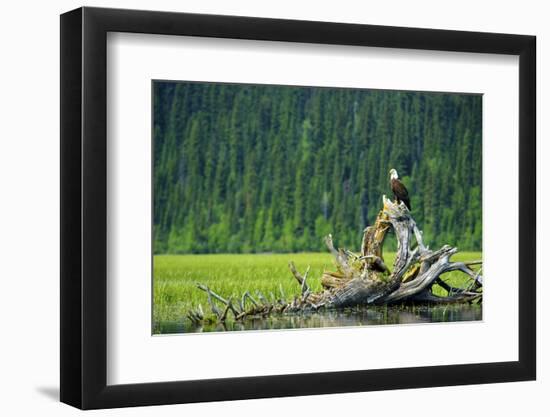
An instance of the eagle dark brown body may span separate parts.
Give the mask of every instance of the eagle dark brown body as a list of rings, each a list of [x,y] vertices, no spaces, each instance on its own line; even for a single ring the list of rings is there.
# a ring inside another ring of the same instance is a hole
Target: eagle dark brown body
[[[390,183],[391,187],[394,197],[399,203],[403,202],[410,212],[411,206],[408,191],[402,182],[400,181],[396,170],[393,168],[390,172]]]

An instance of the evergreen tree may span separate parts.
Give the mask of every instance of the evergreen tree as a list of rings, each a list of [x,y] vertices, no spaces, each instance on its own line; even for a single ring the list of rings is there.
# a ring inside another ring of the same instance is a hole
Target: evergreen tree
[[[388,171],[396,168],[411,195],[413,213],[432,248],[447,242],[463,250],[480,250],[482,242],[482,97],[478,95],[330,88],[178,82],[153,82],[154,253],[200,253],[294,251],[323,250],[322,237],[331,232],[338,240],[337,245],[357,250],[363,228],[372,223],[381,206],[381,194],[390,195]]]

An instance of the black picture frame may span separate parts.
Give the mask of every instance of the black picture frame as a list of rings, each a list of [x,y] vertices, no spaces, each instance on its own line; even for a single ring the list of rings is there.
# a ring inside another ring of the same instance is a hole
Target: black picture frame
[[[536,38],[532,36],[349,24],[210,15],[95,8],[84,7],[61,15],[61,351],[61,401],[82,409],[89,409],[335,393],[532,380],[536,378],[536,110]],[[107,271],[107,182],[106,41],[108,32],[120,32],[261,40],[515,55],[519,56],[519,266],[519,361],[506,362],[264,376],[120,385],[107,385]]]

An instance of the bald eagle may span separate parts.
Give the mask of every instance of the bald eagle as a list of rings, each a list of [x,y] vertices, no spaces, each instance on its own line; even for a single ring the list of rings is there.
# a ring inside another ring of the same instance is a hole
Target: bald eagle
[[[411,209],[409,195],[407,190],[403,183],[399,179],[396,169],[390,169],[390,183],[393,194],[398,203],[403,202],[410,212]]]

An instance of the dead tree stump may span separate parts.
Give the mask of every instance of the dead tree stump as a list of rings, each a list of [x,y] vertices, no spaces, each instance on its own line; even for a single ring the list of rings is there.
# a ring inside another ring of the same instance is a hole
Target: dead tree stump
[[[202,284],[198,284],[198,288],[206,291],[211,308],[220,321],[224,321],[230,311],[237,320],[250,316],[323,309],[334,309],[361,306],[416,302],[434,303],[471,302],[482,298],[482,282],[481,269],[477,273],[470,267],[482,261],[462,262],[454,262],[449,259],[457,252],[457,248],[445,245],[434,252],[424,245],[422,234],[408,209],[403,203],[398,204],[383,196],[383,208],[379,213],[374,224],[364,230],[360,253],[334,248],[331,234],[324,239],[329,251],[333,254],[337,270],[333,272],[324,272],[321,281],[324,291],[312,293],[307,282],[309,269],[302,275],[296,269],[293,263],[288,266],[301,288],[301,296],[289,301],[284,300],[284,295],[276,302],[269,302],[260,293],[258,302],[246,291],[238,304],[217,294]],[[383,255],[384,239],[390,229],[394,231],[397,241],[397,253],[391,268],[386,265]],[[449,271],[461,271],[469,277],[472,283],[465,288],[453,288],[439,277]],[[202,311],[190,311],[188,317],[194,321],[199,321],[203,315]],[[435,295],[432,290],[436,284],[447,292],[446,296]],[[221,310],[215,306],[215,299],[226,307]]]

